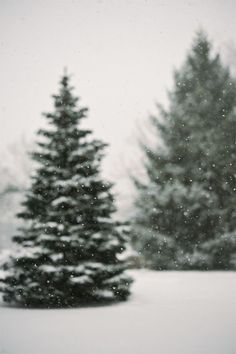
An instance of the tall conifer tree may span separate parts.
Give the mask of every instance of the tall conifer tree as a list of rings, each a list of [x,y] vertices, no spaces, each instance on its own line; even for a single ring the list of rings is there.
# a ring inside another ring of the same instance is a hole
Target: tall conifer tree
[[[73,95],[68,76],[64,75],[60,83],[60,90],[58,95],[54,95],[54,112],[45,114],[50,128],[39,130],[38,150],[33,153],[33,159],[37,161],[37,168],[32,178],[32,185],[25,198],[22,211],[18,216],[24,220],[24,226],[14,240],[18,245],[18,250],[5,265],[6,274],[2,287],[3,297],[6,302],[27,306],[42,306],[51,307],[74,306],[86,303],[119,300],[125,300],[129,293],[130,278],[124,274],[125,263],[119,260],[118,254],[122,253],[125,247],[126,237],[124,227],[113,221],[112,216],[115,210],[111,188],[111,184],[104,181],[100,175],[100,164],[106,144],[91,138],[91,131],[81,128],[81,120],[86,117],[87,109],[78,107],[78,98]]]
[[[138,213],[134,225],[134,241],[136,246],[143,254],[149,266],[158,269],[187,269],[191,268],[210,269],[228,269],[235,266],[234,259],[236,252],[236,175],[235,171],[236,163],[236,86],[235,81],[230,75],[228,68],[223,66],[219,56],[212,54],[210,44],[204,33],[200,32],[196,37],[191,50],[182,68],[174,74],[174,87],[169,96],[169,110],[160,109],[158,117],[152,118],[152,126],[156,131],[158,143],[156,147],[144,146],[146,161],[147,182],[143,183],[136,181],[139,193],[136,203]]]

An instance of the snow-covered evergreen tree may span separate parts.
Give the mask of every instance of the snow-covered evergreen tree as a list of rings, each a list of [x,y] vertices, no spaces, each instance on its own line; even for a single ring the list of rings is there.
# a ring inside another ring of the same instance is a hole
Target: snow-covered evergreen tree
[[[236,84],[227,67],[222,64],[219,55],[212,55],[211,46],[205,34],[201,32],[196,36],[191,50],[182,68],[174,74],[174,89],[170,94],[168,111],[160,108],[159,117],[152,117],[152,126],[157,135],[157,146],[153,147],[145,145],[144,150],[146,161],[147,182],[135,181],[139,191],[136,203],[137,215],[134,225],[134,242],[139,251],[146,257],[148,266],[158,269],[228,269],[234,266],[230,259],[236,254],[236,240],[235,236],[236,224],[236,176],[235,172],[236,160]],[[219,252],[213,253],[217,247]]]
[[[76,306],[84,303],[125,300],[129,294],[129,288],[131,280],[124,272],[126,265],[117,256],[124,251],[126,240],[126,228],[113,220],[112,215],[115,211],[113,196],[111,192],[111,184],[104,181],[100,175],[100,163],[104,153],[105,144],[98,140],[90,139],[91,131],[81,128],[81,120],[86,116],[87,108],[78,108],[78,99],[73,95],[68,76],[64,75],[60,83],[60,91],[58,95],[54,95],[54,111],[45,115],[49,123],[49,128],[40,130],[39,135],[38,147],[33,154],[33,159],[37,161],[37,168],[32,178],[32,184],[23,203],[23,210],[18,216],[24,220],[24,225],[14,240],[18,245],[18,251],[4,264],[5,276],[2,285],[3,298],[6,302],[22,305],[28,307],[49,307]]]

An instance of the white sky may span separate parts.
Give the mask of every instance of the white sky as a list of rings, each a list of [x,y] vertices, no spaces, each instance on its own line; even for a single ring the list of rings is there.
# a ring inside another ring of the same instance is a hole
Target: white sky
[[[101,138],[111,144],[105,165],[107,173],[114,179],[122,178],[125,169],[135,163],[136,158],[134,146],[137,135],[137,122],[147,120],[149,113],[155,111],[155,102],[166,103],[166,90],[171,87],[173,68],[180,65],[191,43],[195,31],[201,27],[206,30],[216,49],[222,48],[225,43],[233,43],[236,32],[236,23],[235,19],[236,1],[232,0],[152,0],[59,0],[0,0],[0,56],[1,60],[0,73],[0,148],[18,139],[23,135],[29,139],[34,138],[34,132],[45,123],[40,113],[51,109],[52,102],[50,94],[57,92],[59,79],[65,66],[72,75],[72,83],[81,99],[81,103],[91,108],[86,124],[94,129],[96,137]]]

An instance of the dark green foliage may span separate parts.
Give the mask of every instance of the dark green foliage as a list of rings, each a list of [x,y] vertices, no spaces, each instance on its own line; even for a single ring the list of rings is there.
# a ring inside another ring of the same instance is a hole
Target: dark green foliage
[[[226,233],[221,235],[216,238],[206,242],[201,245],[201,250],[203,255],[209,255],[209,265],[214,269],[222,269],[227,270],[232,269],[236,269],[236,237],[235,233]]]
[[[33,159],[37,161],[37,168],[32,178],[32,184],[23,204],[23,210],[18,216],[24,220],[24,226],[14,240],[18,245],[19,249],[4,266],[6,273],[2,288],[3,299],[7,302],[29,307],[52,307],[73,306],[90,303],[123,300],[129,295],[130,278],[123,273],[126,267],[125,263],[120,261],[116,256],[124,251],[126,240],[126,231],[123,226],[113,221],[112,216],[115,210],[111,188],[111,184],[103,181],[100,175],[100,163],[104,153],[105,144],[98,140],[91,140],[91,130],[81,129],[81,120],[86,117],[87,109],[77,107],[78,99],[72,93],[72,89],[69,85],[69,78],[65,74],[60,83],[60,91],[58,95],[54,95],[54,113],[44,114],[49,123],[49,128],[40,130],[38,134],[40,138],[37,151],[32,154]]]
[[[174,87],[169,96],[169,109],[166,111],[160,108],[159,117],[152,117],[152,126],[156,131],[158,142],[156,147],[143,146],[146,162],[147,181],[143,183],[136,181],[139,194],[136,204],[138,213],[134,224],[135,244],[147,259],[148,265],[156,269],[228,269],[233,267],[229,260],[232,254],[236,253],[235,246],[219,248],[218,240],[226,233],[233,233],[236,228],[236,214],[235,210],[236,192],[236,175],[235,171],[236,161],[236,81],[231,77],[228,69],[222,65],[219,55],[212,55],[209,41],[203,33],[199,33],[183,66],[174,76]],[[160,247],[155,245],[163,244],[164,235],[166,240],[165,246]],[[217,246],[220,251],[214,256]],[[202,248],[204,244],[204,253]]]

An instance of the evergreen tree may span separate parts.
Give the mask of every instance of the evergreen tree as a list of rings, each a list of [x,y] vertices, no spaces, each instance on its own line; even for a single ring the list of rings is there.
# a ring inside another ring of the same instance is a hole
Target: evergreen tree
[[[87,108],[78,108],[78,99],[73,95],[68,76],[64,75],[60,83],[60,91],[58,95],[53,95],[55,112],[45,114],[50,126],[37,132],[40,137],[37,150],[33,154],[33,159],[37,161],[37,168],[32,178],[32,185],[26,196],[22,211],[18,216],[24,220],[24,225],[14,240],[18,245],[18,251],[4,264],[5,276],[2,287],[3,298],[6,302],[22,305],[28,307],[51,307],[74,306],[86,303],[121,300],[126,299],[129,294],[129,288],[131,280],[124,272],[126,267],[125,262],[119,261],[119,254],[124,251],[126,239],[126,228],[113,220],[112,215],[115,211],[111,189],[111,184],[103,181],[100,175],[100,163],[104,153],[105,144],[98,140],[91,139],[91,130],[81,129],[81,122],[87,112]]]
[[[155,147],[144,145],[143,148],[146,160],[145,165],[147,176],[147,182],[135,181],[139,192],[136,203],[137,215],[134,224],[134,242],[139,251],[143,253],[148,266],[158,269],[228,269],[233,267],[233,259],[236,252],[236,176],[235,172],[236,160],[236,84],[227,67],[223,66],[219,56],[211,53],[211,46],[204,33],[200,32],[196,36],[191,50],[183,66],[174,76],[174,87],[169,96],[169,107],[167,111],[160,107],[159,116],[151,118],[153,128],[156,132],[158,141]]]

